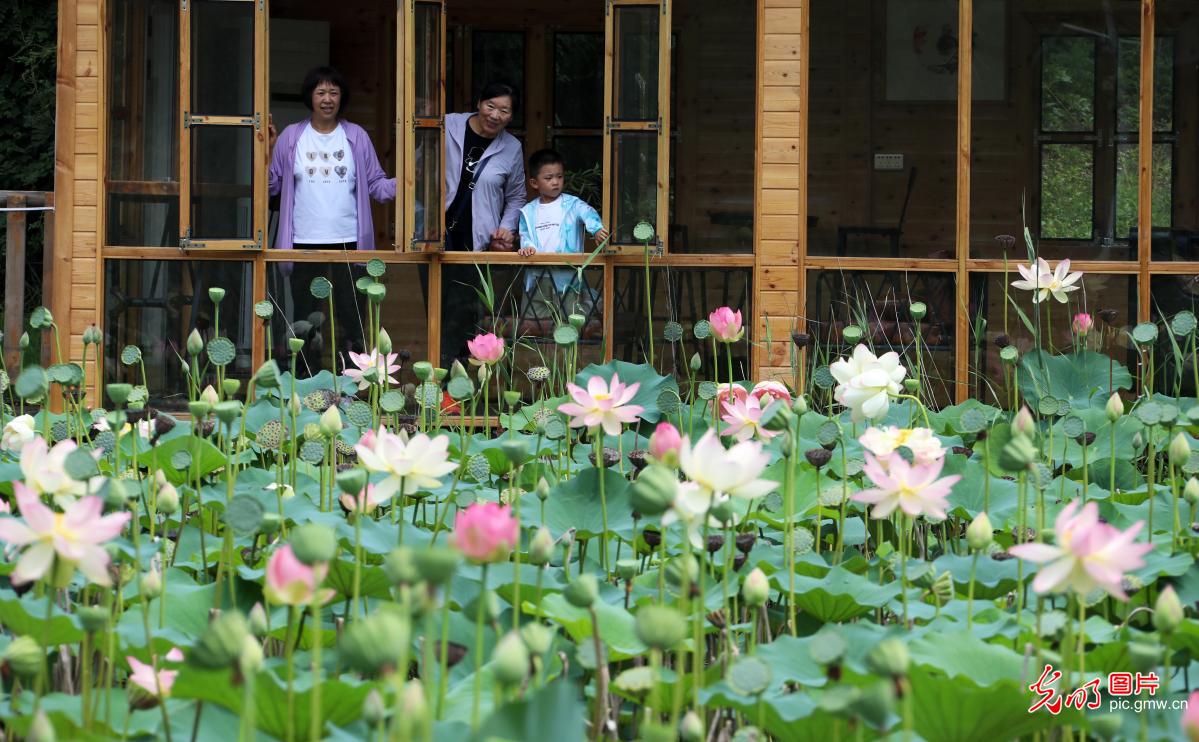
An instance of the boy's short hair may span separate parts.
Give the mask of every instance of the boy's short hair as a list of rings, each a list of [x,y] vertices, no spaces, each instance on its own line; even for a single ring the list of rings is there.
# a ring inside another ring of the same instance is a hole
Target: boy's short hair
[[[538,177],[540,171],[544,166],[554,164],[559,164],[564,166],[564,160],[561,154],[555,150],[546,148],[536,151],[529,157],[528,166],[528,171],[533,179]]]

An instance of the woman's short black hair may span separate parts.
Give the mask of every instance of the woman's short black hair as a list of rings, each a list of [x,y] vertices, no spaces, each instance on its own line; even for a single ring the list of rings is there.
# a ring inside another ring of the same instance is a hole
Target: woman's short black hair
[[[509,97],[512,101],[512,107],[514,112],[519,108],[520,102],[520,94],[518,89],[514,86],[501,81],[491,81],[484,86],[477,97],[476,103],[481,103],[484,101],[505,96]]]
[[[311,111],[313,110],[312,101],[312,95],[316,88],[324,82],[335,86],[340,89],[340,110],[345,111],[350,99],[350,91],[341,73],[334,68],[327,66],[321,66],[312,69],[307,73],[302,83],[301,96],[304,105]]]

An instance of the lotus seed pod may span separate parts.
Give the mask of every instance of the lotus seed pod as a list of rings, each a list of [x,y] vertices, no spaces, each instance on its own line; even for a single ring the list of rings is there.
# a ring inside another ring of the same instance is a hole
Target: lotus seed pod
[[[646,604],[639,609],[635,617],[635,631],[638,638],[646,646],[664,651],[672,649],[681,642],[688,628],[688,623],[678,611],[670,606],[658,604]]]
[[[1186,463],[1190,456],[1191,449],[1188,441],[1184,433],[1179,432],[1171,442],[1168,448],[1168,454],[1169,462],[1172,466],[1179,467]]]
[[[969,548],[974,551],[981,552],[986,550],[993,541],[993,527],[985,511],[978,513],[968,526],[966,534]]]
[[[108,625],[110,614],[108,609],[101,606],[80,606],[76,611],[76,615],[79,617],[81,625],[86,632],[95,633],[104,630]]]
[[[518,633],[509,631],[497,644],[493,653],[491,666],[494,676],[501,685],[511,686],[521,683],[527,675],[530,659],[528,649]]]
[[[1125,414],[1125,407],[1123,401],[1118,392],[1114,392],[1106,403],[1105,410],[1108,420],[1113,423]]]
[[[1164,634],[1170,634],[1178,628],[1184,619],[1184,611],[1183,606],[1173,587],[1168,585],[1159,594],[1154,606],[1153,623],[1156,629]]]
[[[503,397],[506,404],[509,408],[513,408],[521,401],[521,394],[519,391],[511,390],[507,390],[503,392]]]
[[[400,661],[407,651],[410,640],[410,629],[408,621],[391,611],[377,611],[350,625],[343,634],[339,647],[340,656],[347,666],[362,675],[371,676],[389,673],[399,668]]]
[[[209,298],[216,306],[222,301],[226,293],[225,289],[218,287],[212,287],[208,289]]]
[[[24,680],[35,678],[41,672],[45,659],[45,652],[38,642],[31,636],[27,635],[15,637],[4,650],[0,657],[16,676]]]
[[[910,656],[906,645],[902,640],[892,637],[881,641],[872,648],[866,658],[867,663],[873,672],[891,677],[901,677],[906,675],[910,662]]]
[[[520,630],[521,636],[532,655],[540,657],[550,650],[555,632],[543,624],[534,622],[525,624]]]
[[[200,638],[193,647],[188,656],[189,663],[206,669],[221,669],[230,667],[240,656],[243,649],[243,641],[249,630],[245,620],[241,613],[233,611],[223,613],[208,624]]]
[[[366,470],[359,467],[355,467],[342,472],[338,473],[336,477],[336,482],[341,492],[352,496],[356,496],[366,489],[368,481],[368,476]]]
[[[447,377],[448,373],[447,369],[436,367],[433,370],[433,380],[439,384],[444,381]]]
[[[133,387],[129,384],[115,383],[106,385],[106,393],[116,407],[121,407],[125,405],[133,392]]]
[[[683,742],[701,742],[705,739],[703,722],[697,713],[693,710],[688,710],[681,721],[679,730],[680,738]]]
[[[678,490],[678,474],[668,467],[658,464],[652,464],[642,470],[630,488],[630,501],[636,511],[647,516],[655,516],[664,513],[675,500]]]
[[[920,381],[917,377],[913,376],[904,380],[903,385],[906,392],[910,394],[914,394],[920,390]]]
[[[584,574],[577,577],[569,583],[563,592],[564,597],[572,605],[579,608],[589,608],[598,599],[598,584],[596,578],[589,574]]]
[[[913,319],[918,322],[922,320],[927,315],[927,307],[925,303],[921,302],[914,302],[909,306],[909,311]]]
[[[444,547],[423,548],[415,553],[416,566],[423,579],[433,585],[441,585],[447,583],[453,575],[461,561],[460,552],[455,549]]]
[[[415,553],[411,548],[401,547],[392,550],[385,558],[383,564],[384,570],[390,580],[396,585],[413,584],[421,580],[421,573],[417,566]]]
[[[240,389],[241,383],[239,379],[227,378],[222,381],[222,390],[226,399],[231,399],[235,397]]]
[[[332,561],[336,555],[338,549],[337,538],[329,527],[315,523],[308,523],[295,528],[292,532],[290,541],[294,554],[299,561],[306,565],[311,566],[315,564],[326,564]]]
[[[278,513],[269,511],[263,513],[262,520],[259,526],[259,532],[268,537],[272,537],[281,530],[282,524],[282,518]],[[294,496],[294,492],[289,485],[282,485],[283,493],[280,499],[287,500]]]
[[[530,368],[526,371],[526,375],[530,382],[537,384],[542,383],[548,380],[550,376],[550,368],[543,366],[535,366]]]
[[[768,579],[760,568],[754,568],[746,577],[742,586],[742,595],[747,606],[752,607],[760,607],[766,604],[769,597],[770,587]]]
[[[568,323],[577,330],[581,330],[586,321],[585,316],[577,313],[573,313],[568,316]]]
[[[640,565],[639,559],[622,559],[617,561],[616,566],[616,574],[619,580],[630,581],[637,575]]]
[[[256,602],[252,608],[248,616],[248,625],[250,630],[253,635],[260,638],[265,637],[269,630],[269,619],[262,602]]]
[[[429,381],[433,374],[433,365],[427,361],[419,361],[414,363],[412,368],[416,378],[422,382]]]
[[[218,420],[229,427],[237,418],[241,412],[242,408],[241,402],[236,400],[229,400],[214,405],[213,410]]]
[[[524,439],[512,439],[503,441],[500,446],[501,450],[510,463],[514,467],[518,467],[522,465],[529,459],[530,455],[529,445]]]
[[[292,354],[298,354],[303,348],[305,343],[302,338],[294,337],[290,337],[287,342],[289,350]]]
[[[692,554],[681,554],[670,559],[666,566],[666,579],[672,586],[679,587],[685,584],[691,585],[695,583],[699,575],[699,563]]]
[[[530,542],[529,549],[529,562],[535,566],[542,566],[548,563],[552,557],[554,546],[554,542],[551,534],[548,528],[542,526],[536,533]]]

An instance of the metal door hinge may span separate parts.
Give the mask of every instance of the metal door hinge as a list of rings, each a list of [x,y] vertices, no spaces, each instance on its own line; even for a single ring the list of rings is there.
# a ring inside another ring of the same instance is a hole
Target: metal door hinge
[[[189,129],[191,125],[191,117],[189,111],[185,110],[183,113],[183,126],[185,129]]]
[[[253,122],[256,133],[261,131],[261,112],[256,112],[253,118]]]
[[[186,12],[188,9],[188,0],[180,0],[180,10]]]
[[[255,242],[253,246],[255,249],[262,250],[264,242],[263,237],[264,237],[262,228],[256,231],[256,238]]]

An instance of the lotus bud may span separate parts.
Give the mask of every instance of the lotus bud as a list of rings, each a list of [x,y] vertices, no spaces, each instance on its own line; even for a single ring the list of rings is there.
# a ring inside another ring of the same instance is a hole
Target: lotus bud
[[[630,501],[635,511],[648,516],[656,516],[666,511],[674,501],[678,490],[678,475],[673,469],[659,464],[651,464],[643,469],[630,487]]]
[[[305,343],[302,338],[294,337],[290,337],[287,342],[289,350],[292,354],[298,354],[303,348]]]
[[[1185,485],[1183,495],[1187,502],[1193,507],[1199,504],[1199,480],[1195,477],[1191,477]]]
[[[227,378],[222,381],[222,389],[225,399],[231,399],[235,397],[240,389],[241,383],[239,379]]]
[[[1144,445],[1144,439],[1139,430],[1133,435],[1132,443],[1134,450],[1140,450]]]
[[[56,742],[56,732],[53,725],[50,721],[44,710],[44,709],[38,711],[32,720],[27,738],[28,742]]]
[[[367,473],[365,469],[359,467],[355,467],[342,472],[338,473],[336,477],[336,482],[341,492],[355,498],[367,487],[368,479]]]
[[[246,635],[243,640],[241,653],[238,658],[239,670],[243,676],[247,676],[255,674],[262,666],[264,658],[262,647],[256,638],[251,635]]]
[[[410,627],[407,621],[392,611],[377,611],[350,625],[344,633],[339,644],[339,651],[342,659],[348,667],[364,675],[372,676],[397,670],[401,659],[407,651],[410,640]]]
[[[1168,455],[1169,463],[1173,466],[1180,467],[1188,461],[1191,451],[1189,443],[1185,435],[1180,431],[1171,442],[1168,448]]]
[[[535,656],[542,656],[551,648],[555,632],[539,622],[526,623],[520,630],[520,634],[531,654]]]
[[[1037,449],[1027,437],[1020,435],[1016,435],[1004,445],[1000,452],[999,465],[1006,470],[1014,472],[1024,470],[1037,459],[1038,453]]]
[[[927,305],[923,302],[912,302],[909,307],[909,311],[913,319],[918,322],[922,320],[927,315]]]
[[[808,412],[809,406],[805,396],[801,395],[795,397],[792,403],[792,409],[795,414],[801,416]]]
[[[410,548],[400,547],[389,552],[383,563],[384,571],[393,584],[400,585],[417,583],[422,577],[417,565],[414,551]]]
[[[666,579],[673,586],[679,587],[685,584],[690,585],[695,584],[699,575],[699,563],[692,554],[681,554],[669,560],[666,566]]]
[[[1021,435],[1030,436],[1034,434],[1036,429],[1036,425],[1031,413],[1027,407],[1022,407],[1013,420],[1011,427],[1012,431]]]
[[[572,605],[578,608],[589,608],[598,599],[598,584],[596,578],[589,574],[584,574],[577,577],[569,583],[563,592],[564,597]]]
[[[139,592],[149,600],[159,597],[162,593],[163,589],[161,573],[157,568],[152,566],[139,580]]]
[[[540,477],[536,486],[536,495],[541,502],[545,502],[548,498],[550,493],[550,487],[548,482],[544,477]]]
[[[188,376],[190,373],[190,365],[186,361],[180,360],[180,369],[183,376]]]
[[[193,329],[189,334],[186,343],[186,352],[193,358],[200,355],[203,349],[204,345],[202,337],[197,329]]]
[[[542,566],[548,563],[553,556],[554,542],[551,533],[546,527],[542,526],[536,533],[530,542],[529,549],[529,562],[535,566]]]
[[[207,385],[200,395],[199,401],[200,401],[206,404],[211,408],[220,402],[220,398],[216,390],[212,385]]]
[[[467,373],[465,368],[460,361],[456,360],[451,364],[450,373],[451,378],[467,377]]]
[[[460,552],[455,549],[444,547],[435,547],[431,548],[423,548],[415,553],[415,562],[417,569],[425,581],[433,585],[445,584],[453,575],[461,560]]]
[[[1113,423],[1125,414],[1125,406],[1118,392],[1112,394],[1106,404],[1105,410],[1108,420]]]
[[[269,619],[262,603],[257,601],[252,608],[248,616],[248,625],[250,630],[253,635],[260,638],[265,637],[269,630]]]
[[[326,564],[332,561],[336,555],[338,549],[337,538],[329,527],[315,523],[307,523],[296,528],[292,531],[290,541],[294,554],[299,561],[306,565],[311,566],[315,564]]]
[[[954,584],[952,576],[950,572],[946,571],[939,574],[934,581],[931,588],[933,594],[942,606],[951,601],[954,596]]]
[[[364,720],[372,727],[378,726],[386,717],[386,707],[382,697],[377,688],[372,688],[363,701],[362,711]]]
[[[1184,611],[1183,606],[1173,587],[1168,585],[1160,591],[1154,606],[1153,621],[1154,627],[1163,634],[1170,634],[1178,628],[1184,619]]]
[[[910,657],[907,647],[902,640],[892,637],[881,641],[872,648],[866,658],[867,663],[873,672],[890,677],[901,677],[906,675],[910,662]]]
[[[109,479],[104,490],[104,500],[106,505],[110,508],[115,510],[123,508],[126,505],[132,494],[132,485],[123,480],[113,479]]]
[[[530,659],[528,650],[524,642],[516,632],[508,632],[497,644],[493,653],[491,665],[494,677],[504,686],[512,686],[521,683],[527,675]]]
[[[282,526],[282,519],[277,512],[263,512],[262,520],[259,526],[259,532],[270,538],[280,531]],[[283,499],[290,499],[288,492],[292,489],[287,485],[283,485],[284,489]],[[294,497],[294,491],[289,495]]]
[[[412,679],[405,683],[400,699],[402,713],[407,721],[422,725],[427,721],[428,712],[428,704],[423,685],[419,679]]]
[[[429,381],[433,374],[433,365],[427,361],[419,361],[414,363],[412,368],[416,378],[422,382]]]
[[[89,325],[84,331],[82,339],[85,345],[99,345],[102,341],[102,334],[98,327],[94,325]]]
[[[380,329],[379,332],[377,342],[377,348],[379,353],[384,355],[392,353],[393,348],[392,340],[385,329]]]
[[[218,305],[224,298],[226,293],[225,289],[218,287],[211,287],[208,291],[209,297],[214,305]]]
[[[680,722],[679,733],[682,742],[701,742],[705,739],[704,726],[703,722],[697,713],[693,710],[688,710]]]
[[[978,513],[968,526],[966,532],[967,542],[970,549],[977,552],[985,551],[993,541],[993,526],[985,511]]]
[[[0,656],[6,666],[19,678],[27,680],[37,677],[42,670],[45,660],[45,651],[33,637],[28,635],[21,635],[12,640]]]
[[[110,614],[108,609],[102,606],[85,606],[77,607],[76,613],[84,630],[89,633],[94,633],[102,631],[107,627],[109,620]]]
[[[525,463],[530,457],[530,448],[528,442],[522,439],[505,439],[500,446],[502,452],[510,463],[514,468],[519,467]]]
[[[768,579],[761,569],[755,567],[746,577],[742,586],[742,595],[747,606],[752,607],[760,607],[766,604],[769,597],[770,587]]]
[[[702,359],[699,353],[697,352],[691,356],[689,363],[689,367],[692,373],[698,373],[702,366]]]
[[[688,629],[688,623],[675,608],[661,604],[646,604],[639,609],[635,617],[635,632],[639,640],[648,647],[663,651],[673,649],[682,641]]]
[[[221,669],[229,667],[239,658],[243,650],[243,642],[249,630],[244,617],[236,611],[228,611],[221,614],[210,622],[188,656],[189,663],[202,668],[213,669]]]
[[[476,377],[481,386],[487,384],[491,377],[491,371],[489,366],[485,365],[482,365],[477,368]]]
[[[236,400],[231,400],[218,403],[213,408],[213,412],[220,421],[227,426],[231,426],[234,421],[241,414],[242,408],[241,402]]]
[[[334,438],[341,432],[343,425],[340,410],[336,405],[331,406],[321,415],[320,422],[321,431],[323,435],[329,438]]]
[[[299,415],[303,409],[301,398],[294,391],[289,402],[289,412],[294,415]]]

